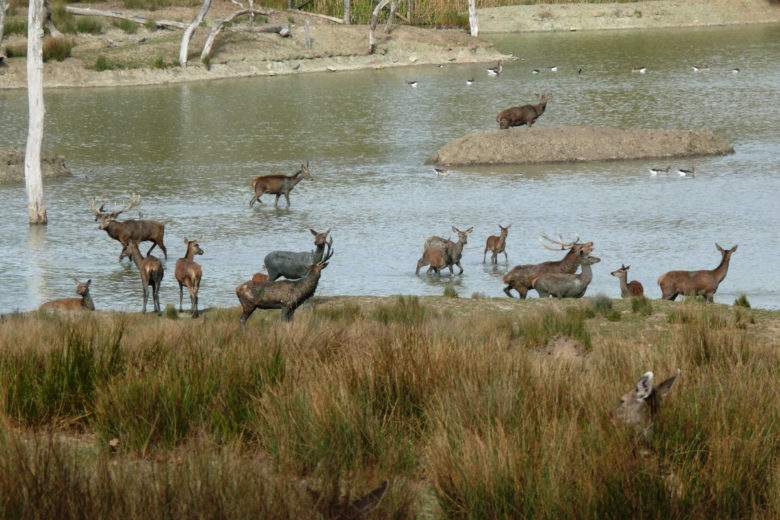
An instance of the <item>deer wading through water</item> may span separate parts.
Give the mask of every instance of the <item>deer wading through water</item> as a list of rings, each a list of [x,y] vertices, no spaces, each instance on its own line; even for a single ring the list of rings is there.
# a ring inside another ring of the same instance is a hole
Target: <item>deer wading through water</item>
[[[569,250],[562,260],[554,261],[549,261],[537,264],[528,264],[516,266],[502,278],[506,286],[504,290],[508,297],[513,297],[512,290],[517,291],[520,298],[525,299],[529,290],[533,288],[532,281],[543,274],[554,273],[574,274],[579,264],[580,259],[586,257],[592,253],[594,248],[593,242],[580,243],[578,238],[571,242],[565,242],[561,239],[556,241],[542,234],[539,241],[545,241],[556,245],[558,247],[551,247],[542,242],[543,247],[552,250]]]
[[[145,257],[140,253],[137,242],[130,240],[123,251],[124,254],[130,257],[138,268],[142,284],[143,296],[143,314],[147,310],[148,292],[150,285],[152,289],[153,304],[154,311],[161,315],[161,308],[159,300],[159,293],[164,273],[164,268],[161,261],[156,257],[152,255]]]
[[[511,224],[505,227],[504,227],[499,224],[500,232],[498,236],[492,235],[487,238],[485,248],[483,255],[483,263],[485,263],[486,255],[488,251],[491,251],[491,263],[497,264],[498,260],[498,255],[502,253],[505,255],[505,260],[508,264],[508,257],[506,251],[506,241]]]
[[[139,205],[140,201],[140,195],[133,195],[130,200],[123,208],[113,211],[107,211],[104,204],[98,207],[95,201],[92,201],[91,208],[95,215],[95,221],[99,223],[99,228],[105,231],[112,238],[120,242],[123,247],[123,254],[120,254],[119,260],[126,256],[124,252],[130,239],[139,243],[146,241],[154,243],[147,252],[147,256],[158,245],[167,260],[167,251],[163,241],[164,237],[164,224],[157,221],[137,219],[118,221],[117,216]]]
[[[79,297],[75,298],[66,298],[50,301],[42,304],[39,308],[40,310],[75,311],[87,310],[88,311],[94,311],[95,307],[89,291],[91,284],[91,279],[83,283],[74,277],[73,279],[76,284],[76,291]]]
[[[194,259],[195,255],[202,255],[204,252],[199,245],[198,241],[184,238],[186,249],[185,256],[177,260],[175,268],[175,277],[179,285],[180,299],[179,311],[182,312],[183,290],[184,285],[188,288],[191,304],[191,313],[193,318],[197,318],[199,314],[198,307],[198,298],[199,288],[202,276],[202,268]]]
[[[463,248],[467,243],[469,234],[473,231],[473,226],[467,229],[462,231],[452,225],[452,229],[458,236],[458,242],[456,242],[436,236],[432,236],[425,241],[422,257],[418,260],[415,273],[418,275],[422,266],[429,266],[427,274],[435,273],[438,275],[443,268],[449,268],[451,275],[454,275],[453,265],[457,265],[460,270],[459,274],[462,274],[464,270],[460,263]]]
[[[720,264],[714,270],[682,271],[670,271],[658,277],[658,283],[662,292],[662,299],[673,300],[679,295],[692,296],[703,296],[708,302],[712,302],[719,285],[726,277],[728,270],[731,256],[737,249],[737,245],[729,249],[725,249],[716,243],[716,247],[722,256]]]
[[[281,317],[283,321],[291,321],[296,309],[314,294],[317,288],[322,270],[326,268],[329,260],[333,254],[331,238],[327,244],[325,254],[321,260],[310,265],[308,272],[305,277],[295,280],[283,280],[260,282],[248,281],[236,287],[236,294],[241,304],[243,310],[240,320],[242,325],[245,325],[246,321],[257,308],[264,309],[281,309]]]
[[[315,250],[310,252],[273,251],[264,257],[264,264],[268,273],[268,277],[272,282],[280,277],[290,279],[296,279],[303,278],[309,272],[310,266],[320,261],[323,257],[330,229],[321,233],[310,228],[310,232],[314,237]]]
[[[621,293],[621,297],[625,299],[626,298],[639,297],[643,296],[643,287],[641,283],[637,281],[627,281],[627,277],[630,265],[627,266],[622,264],[620,268],[610,273],[613,276],[617,277],[619,280]]]
[[[290,205],[289,193],[303,178],[312,179],[309,170],[309,164],[308,160],[305,164],[301,164],[298,170],[292,175],[275,174],[255,177],[251,183],[254,194],[249,204],[251,208],[255,202],[261,202],[260,198],[266,193],[272,194],[276,195],[274,207],[278,209],[279,198],[284,195],[288,209]]]
[[[496,119],[500,129],[509,129],[507,128],[526,125],[530,128],[541,115],[545,112],[547,103],[551,99],[545,93],[539,96],[539,103],[535,105],[530,104],[526,105],[513,107],[503,110],[497,114]]]
[[[540,297],[571,298],[581,298],[585,293],[592,279],[592,271],[591,266],[596,263],[600,262],[600,258],[589,255],[585,257],[579,257],[578,262],[582,270],[579,274],[557,273],[544,273],[532,280],[532,288],[536,290]]]

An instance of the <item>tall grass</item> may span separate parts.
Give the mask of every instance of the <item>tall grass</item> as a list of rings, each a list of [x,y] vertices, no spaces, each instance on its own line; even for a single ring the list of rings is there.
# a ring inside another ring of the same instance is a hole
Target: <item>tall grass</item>
[[[6,36],[15,35],[26,35],[27,29],[27,23],[25,19],[20,17],[8,17],[5,21],[4,29],[4,33]]]
[[[778,459],[780,455],[780,351],[771,332],[780,318],[776,312],[747,327],[737,327],[731,309],[701,304],[658,304],[684,312],[670,323],[657,319],[639,320],[623,333],[622,324],[587,319],[581,302],[525,302],[504,310],[492,300],[397,298],[374,304],[320,302],[312,309],[300,308],[293,323],[279,323],[275,311],[263,311],[242,330],[236,308],[206,313],[201,320],[162,320],[139,315],[13,316],[0,320],[0,517],[127,518],[153,517],[290,518],[337,517],[349,511],[352,503],[386,479],[391,484],[373,514],[377,518],[519,518],[770,518],[780,515]],[[653,370],[662,378],[680,368],[682,375],[660,410],[651,438],[639,447],[633,430],[611,421],[612,408],[644,371]],[[590,354],[576,364],[540,355],[535,349],[562,335],[588,346]]]

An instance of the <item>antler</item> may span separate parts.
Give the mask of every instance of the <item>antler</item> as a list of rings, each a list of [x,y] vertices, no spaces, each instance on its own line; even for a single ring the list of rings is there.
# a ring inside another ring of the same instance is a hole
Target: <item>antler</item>
[[[98,215],[103,212],[103,208],[104,204],[99,207],[98,207],[96,198],[95,199],[94,197],[90,203],[90,211],[91,211],[97,215]]]
[[[322,259],[319,263],[321,265],[325,264],[332,256],[333,255],[333,251],[332,247],[333,239],[331,236],[326,243],[326,250],[324,255]]]
[[[550,239],[546,234],[542,234],[539,238],[541,244],[545,249],[556,251],[569,249],[579,242],[579,236],[574,241],[570,242],[565,242],[559,234],[559,240]],[[549,247],[542,241],[545,240],[551,243],[559,245],[559,247],[555,248]]]
[[[117,216],[126,211],[138,206],[140,203],[141,198],[139,194],[132,194],[127,204],[121,209],[112,213]]]

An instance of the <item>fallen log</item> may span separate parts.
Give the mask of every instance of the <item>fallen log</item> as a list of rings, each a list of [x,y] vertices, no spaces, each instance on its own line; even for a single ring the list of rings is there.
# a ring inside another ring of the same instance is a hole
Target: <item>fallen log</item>
[[[186,29],[188,24],[181,22],[168,20],[148,19],[141,16],[130,13],[119,11],[109,11],[90,8],[68,6],[64,6],[67,13],[79,16],[84,16],[107,17],[128,20],[143,25],[150,21],[154,22],[157,28],[167,29],[171,28],[178,29]]]

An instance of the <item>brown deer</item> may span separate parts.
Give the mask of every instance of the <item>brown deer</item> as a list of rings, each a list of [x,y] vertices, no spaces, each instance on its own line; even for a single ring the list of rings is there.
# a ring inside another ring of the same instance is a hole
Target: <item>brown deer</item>
[[[542,244],[546,249],[555,250],[569,250],[562,260],[554,261],[549,261],[537,264],[518,265],[503,277],[503,281],[506,285],[504,291],[509,297],[513,297],[511,291],[516,290],[521,299],[525,299],[529,290],[533,288],[532,280],[546,273],[559,273],[574,274],[579,264],[580,259],[588,256],[594,251],[593,242],[580,243],[578,238],[571,242],[565,242],[561,239],[557,241],[542,235],[540,239],[557,245],[557,247],[550,247],[543,242]]]
[[[255,283],[263,283],[269,281],[269,277],[266,273],[259,272],[252,275],[251,281]]]
[[[653,383],[654,375],[652,371],[646,372],[639,380],[633,390],[623,395],[620,404],[614,411],[614,416],[625,423],[638,428],[646,437],[650,432],[653,421],[659,412],[662,398],[668,394],[680,373],[679,368],[675,374],[654,387]]]
[[[460,263],[463,247],[467,244],[468,236],[473,230],[473,226],[467,229],[462,231],[452,225],[452,229],[458,236],[458,242],[456,242],[436,236],[432,236],[426,240],[422,257],[418,261],[416,267],[416,274],[419,275],[419,270],[424,266],[428,265],[429,267],[427,274],[431,274],[432,271],[439,275],[440,270],[444,268],[449,268],[451,275],[454,275],[453,265],[457,265],[460,270],[459,274],[462,274],[464,270]]]
[[[708,302],[712,302],[719,285],[726,277],[728,270],[731,256],[737,249],[737,245],[730,249],[725,249],[716,243],[716,247],[722,256],[720,264],[714,270],[684,271],[670,271],[660,276],[657,280],[662,292],[662,299],[674,301],[678,295],[693,296],[703,296]]]
[[[502,253],[505,255],[505,260],[508,264],[508,257],[505,249],[506,247],[506,240],[511,224],[505,227],[504,227],[499,224],[500,231],[499,236],[490,235],[487,239],[483,256],[483,263],[485,263],[486,253],[491,250],[491,261],[493,264],[497,264],[498,255]]]
[[[498,113],[496,117],[500,129],[506,129],[513,127],[526,125],[530,128],[539,117],[545,112],[547,104],[550,99],[545,93],[539,96],[539,103],[535,105],[527,105],[508,108]]]
[[[301,164],[300,168],[291,176],[280,174],[275,174],[264,176],[258,176],[253,179],[251,184],[254,194],[249,204],[251,208],[256,201],[262,203],[260,199],[263,194],[267,193],[276,195],[274,207],[278,209],[279,198],[284,195],[288,209],[290,205],[289,192],[304,178],[311,179],[308,160],[305,164]]]
[[[621,293],[621,297],[625,299],[626,298],[640,297],[644,295],[642,283],[635,281],[627,282],[627,277],[630,265],[627,266],[622,264],[620,268],[610,273],[613,276],[617,277],[619,280]]]
[[[198,295],[202,274],[202,269],[200,265],[194,261],[194,256],[205,254],[199,245],[198,241],[185,238],[186,252],[185,256],[177,260],[175,268],[175,276],[179,286],[180,300],[179,311],[182,312],[183,291],[183,287],[187,286],[190,296],[192,317],[197,318],[199,314],[198,309]]]
[[[99,228],[106,231],[109,236],[122,244],[124,253],[119,256],[120,261],[126,256],[125,251],[128,243],[131,239],[139,243],[146,241],[154,242],[147,252],[147,256],[158,245],[167,260],[167,252],[164,242],[164,224],[157,221],[137,219],[118,221],[117,217],[128,210],[138,206],[140,202],[140,196],[136,194],[132,196],[130,200],[123,208],[113,211],[107,211],[104,204],[98,207],[95,201],[92,201],[91,208],[95,215],[95,221],[99,223]]]
[[[67,298],[50,301],[42,304],[38,309],[49,311],[79,311],[83,310],[94,311],[95,307],[93,301],[89,292],[91,284],[91,278],[83,283],[74,277],[73,279],[76,283],[76,291],[79,296],[78,298]]]
[[[241,304],[243,310],[240,320],[243,326],[255,309],[281,309],[281,320],[286,321],[291,321],[296,309],[314,294],[317,288],[321,273],[328,265],[328,261],[333,254],[332,239],[328,242],[326,252],[322,259],[310,266],[309,271],[305,277],[297,280],[283,280],[260,282],[248,281],[236,287],[236,294]]]
[[[139,269],[142,284],[143,294],[143,314],[147,310],[148,292],[149,287],[151,284],[154,311],[161,315],[162,312],[159,300],[159,293],[164,273],[164,268],[161,261],[157,257],[150,255],[143,257],[139,250],[137,242],[131,238],[122,253],[130,257]]]

